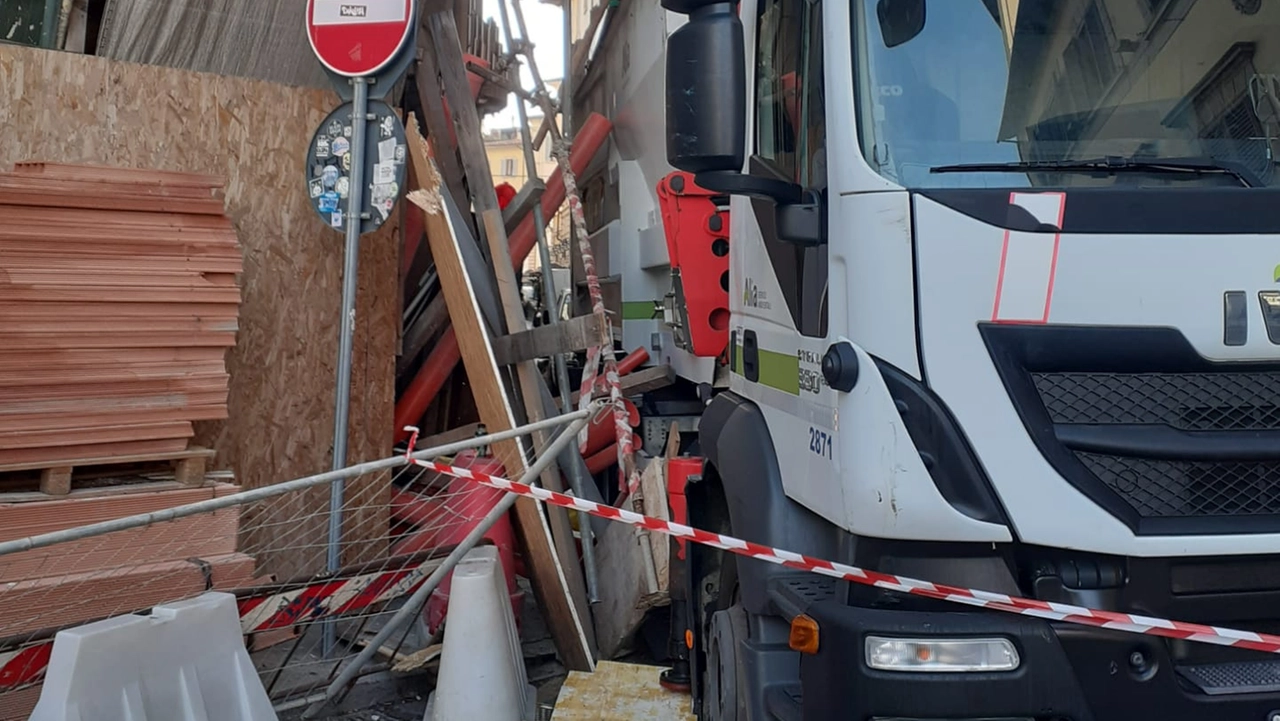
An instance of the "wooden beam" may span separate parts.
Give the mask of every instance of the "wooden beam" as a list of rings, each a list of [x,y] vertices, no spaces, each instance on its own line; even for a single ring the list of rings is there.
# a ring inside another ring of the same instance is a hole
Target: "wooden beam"
[[[427,235],[456,334],[462,359],[481,420],[489,432],[498,432],[516,427],[512,403],[503,384],[474,291],[467,274],[455,230],[444,207],[438,174],[426,153],[425,143],[411,122],[407,131],[410,152],[421,187],[409,196],[410,201],[422,208]],[[522,499],[514,506],[517,524],[535,593],[564,663],[569,668],[590,670],[594,665],[591,640],[588,635],[590,624],[574,602],[564,566],[552,541],[551,529],[540,505],[530,499]],[[493,443],[494,452],[511,477],[521,476],[528,467],[522,444],[513,439]],[[432,23],[452,25],[451,15],[443,14],[431,17]],[[453,27],[451,48],[457,46],[456,31]],[[460,55],[456,68],[461,69]]]
[[[520,223],[533,209],[536,203],[540,203],[545,189],[545,183],[539,178],[526,183],[503,211],[504,226],[508,234],[512,233]]]
[[[456,146],[451,139],[451,120],[445,111],[437,62],[427,32],[419,32],[418,49],[418,67],[416,73],[417,90],[423,107],[425,121],[435,159],[449,193],[459,208],[465,208],[467,195],[464,186],[463,170],[459,163]]]
[[[449,313],[442,296],[437,296],[428,305],[404,334],[402,353],[397,362],[397,373],[405,373],[427,344],[449,326]]]
[[[670,365],[662,365],[635,371],[620,378],[621,391],[623,396],[632,396],[669,386],[675,383],[677,375]],[[572,401],[575,405],[579,402],[580,392],[575,391],[572,395]]]
[[[551,325],[547,325],[493,339],[495,355],[500,365],[511,365],[525,361],[583,350],[598,344],[601,336],[601,325],[598,316],[588,315]]]
[[[484,427],[482,423],[471,423],[451,430],[425,437],[419,437],[414,450],[424,450],[471,439],[479,435]]]

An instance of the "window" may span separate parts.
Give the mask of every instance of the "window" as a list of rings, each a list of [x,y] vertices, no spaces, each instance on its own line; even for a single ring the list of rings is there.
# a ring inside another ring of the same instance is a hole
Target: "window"
[[[820,192],[826,189],[825,118],[821,6],[817,0],[761,0],[757,22],[755,57],[756,70],[754,151],[751,170],[752,174],[770,175],[791,181],[807,189]],[[775,208],[771,202],[756,200],[752,204],[788,308],[799,331],[806,336],[826,336],[827,247],[805,248],[778,239],[775,230]]]
[[[1262,183],[1280,187],[1273,147],[1280,128],[1263,80],[1280,72],[1276,54],[1264,51],[1264,40],[1280,33],[1280,3],[1263,3],[1257,15],[1241,14],[1232,0],[1075,0],[1028,2],[969,0],[930,1],[924,29],[912,39],[892,47],[885,45],[875,0],[854,0],[854,38],[866,48],[854,48],[854,74],[862,150],[872,167],[891,180],[908,188],[967,187],[1093,187],[1122,185],[1133,188],[1214,187],[1248,191],[1237,179],[1226,175],[1161,172],[1104,175],[1084,173],[932,173],[932,167],[957,164],[996,164],[1040,160],[1087,160],[1108,156],[1146,160],[1202,158],[1245,164]],[[1220,60],[1229,49],[1256,42],[1256,58],[1231,65]],[[1142,17],[1151,8],[1157,12],[1149,22]]]
[[[823,100],[820,6],[807,0],[761,0],[757,34],[756,107],[756,155],[781,176],[808,188],[820,187],[826,183],[822,156],[825,144],[825,110]]]
[[[506,158],[501,160],[500,169],[500,175],[504,177],[515,177],[518,173],[518,167],[517,160],[513,158]]]

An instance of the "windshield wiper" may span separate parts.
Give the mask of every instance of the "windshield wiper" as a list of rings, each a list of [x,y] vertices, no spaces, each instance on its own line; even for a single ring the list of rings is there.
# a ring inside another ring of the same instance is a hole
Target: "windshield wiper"
[[[1096,159],[961,164],[938,166],[929,169],[933,173],[972,172],[1096,172],[1113,174],[1123,172],[1158,172],[1231,175],[1246,187],[1262,187],[1265,183],[1255,172],[1242,164],[1210,157],[1166,158],[1148,160],[1110,156]]]

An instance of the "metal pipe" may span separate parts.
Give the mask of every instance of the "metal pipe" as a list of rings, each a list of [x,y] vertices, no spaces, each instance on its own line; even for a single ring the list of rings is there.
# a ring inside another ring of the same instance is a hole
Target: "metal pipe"
[[[326,692],[326,700],[332,700],[359,674],[361,669],[398,628],[419,612],[423,604],[443,579],[472,548],[477,544],[497,521],[508,513],[519,497],[515,494],[508,493],[499,501],[453,550],[443,562],[385,624],[357,656],[330,685]],[[535,485],[542,472],[549,467],[561,450],[576,439],[578,433],[587,422],[587,418],[577,418],[547,446],[519,480],[521,484]],[[313,718],[325,705],[317,704],[304,713],[303,718]]]
[[[548,243],[545,232],[545,221],[540,202],[534,205],[535,235],[541,263],[544,294],[548,308],[548,324],[553,325],[559,323],[556,311],[556,294]],[[598,576],[595,562],[593,530],[590,523],[579,523],[582,549],[585,581],[589,604],[599,603]],[[517,109],[528,180],[532,182],[539,179],[536,169],[536,161],[525,102],[517,97]],[[567,366],[563,352],[552,356],[563,407],[566,411],[572,408]],[[509,48],[515,48],[507,7],[507,0],[499,0],[500,11],[499,18],[506,43]],[[571,464],[567,470],[573,492],[579,498],[585,498],[584,483],[579,464]],[[532,63],[531,53],[528,49],[528,37],[522,37],[522,42]],[[572,452],[580,452],[575,448]]]
[[[409,464],[405,455],[398,455],[393,457],[351,466],[341,470],[327,472],[204,501],[23,538],[0,542],[0,556],[169,521],[246,504],[350,478],[400,467]],[[552,429],[574,421],[586,421],[596,409],[587,409],[525,425],[506,431],[486,435],[411,453],[412,458],[423,460],[454,454],[460,451],[483,446],[542,430]]]
[[[564,66],[559,95],[562,120],[563,126],[561,131],[567,144],[573,136],[573,110],[572,57],[573,53],[572,20],[572,12],[573,4],[572,0],[563,0],[563,54]]]
[[[56,40],[58,28],[58,14],[61,7],[61,0],[45,0],[44,14],[42,20],[40,42],[41,47],[48,49],[54,49]]]
[[[362,225],[365,149],[368,118],[368,79],[363,77],[352,78],[354,89],[352,117],[351,165],[345,245],[338,366],[335,399],[335,416],[332,461],[332,471],[346,467],[349,424],[350,390],[358,276],[359,241]],[[327,567],[330,572],[336,571],[340,566],[344,480],[338,479],[331,487],[327,558]],[[326,650],[331,646],[326,640]]]
[[[526,54],[529,68],[535,87],[541,91],[537,94],[545,113],[547,113],[547,123],[553,140],[560,140],[564,137],[555,118],[555,110],[551,103],[549,97],[545,91],[545,87],[532,52]],[[513,0],[512,8],[518,29],[522,38],[527,40],[529,36],[526,24],[518,0]]]
[[[359,241],[363,222],[364,171],[366,134],[368,119],[368,78],[356,77],[351,80],[354,87],[352,115],[352,131],[350,182],[347,209],[340,321],[340,332],[335,395],[335,411],[331,470],[345,468],[347,461],[351,377],[358,280]],[[342,534],[345,480],[340,478],[331,485],[326,566],[331,574],[341,567]],[[323,628],[322,655],[327,656],[335,646],[333,621],[326,621]]]

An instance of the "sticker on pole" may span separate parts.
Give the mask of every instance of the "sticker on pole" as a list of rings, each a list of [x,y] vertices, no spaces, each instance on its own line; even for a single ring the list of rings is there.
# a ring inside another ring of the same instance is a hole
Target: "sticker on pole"
[[[354,151],[351,140],[354,134],[352,111],[353,103],[345,103],[332,112],[320,125],[312,139],[307,156],[307,195],[323,222],[334,230],[345,231],[346,224],[353,221],[347,210],[351,188],[351,167]],[[392,108],[383,101],[370,101],[368,109],[371,119],[366,121],[364,164],[365,189],[363,193],[361,234],[374,231],[389,219],[405,185],[407,148],[404,126]]]
[[[312,48],[321,63],[328,69],[342,76],[359,77],[375,74],[394,60],[408,39],[416,17],[415,0],[308,0],[306,12],[307,29]]]

